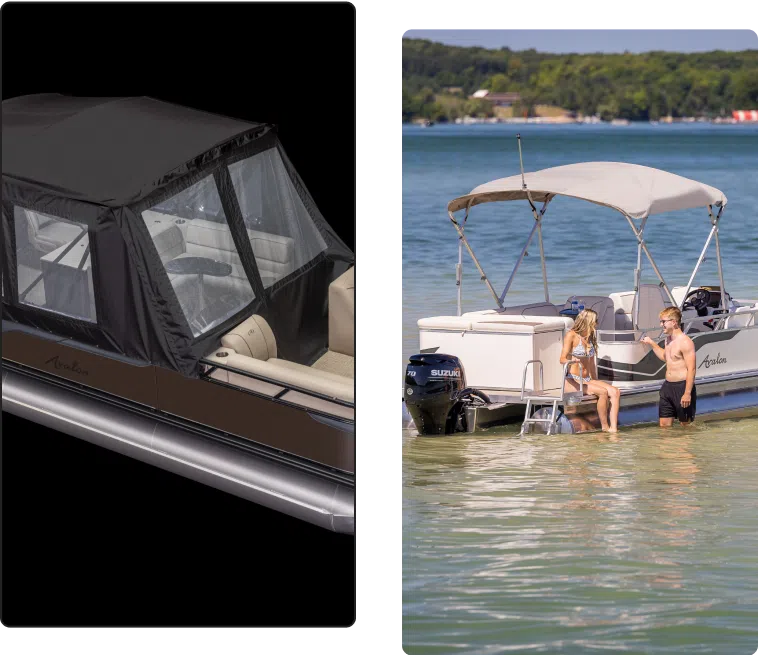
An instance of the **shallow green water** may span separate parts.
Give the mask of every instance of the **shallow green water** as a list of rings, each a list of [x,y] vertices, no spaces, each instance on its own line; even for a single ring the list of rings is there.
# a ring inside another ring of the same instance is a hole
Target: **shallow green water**
[[[743,419],[702,425],[692,430],[651,428],[625,429],[616,437],[599,434],[518,437],[514,432],[494,431],[476,435],[424,439],[405,429],[403,437],[404,481],[404,647],[407,653],[497,653],[504,652],[577,653],[616,651],[640,653],[727,653],[751,655],[758,650],[758,458],[758,419]]]
[[[743,419],[661,431],[658,427],[622,429],[616,441],[599,434],[517,437],[517,429],[434,439],[403,432],[404,525],[403,634],[408,653],[588,653],[606,651],[665,654],[715,653],[752,655],[758,651],[758,419]],[[417,319],[423,316],[456,313],[454,274],[458,243],[445,211],[446,202],[486,181],[519,172],[515,133],[522,132],[527,171],[579,161],[626,161],[662,168],[721,188],[730,200],[721,225],[726,289],[739,298],[758,298],[758,127],[694,126],[565,126],[490,126],[411,128],[404,129],[403,252],[403,363],[418,347]],[[631,289],[637,248],[627,224],[613,211],[569,199],[556,199],[546,212],[544,229],[552,301],[561,301],[574,292],[603,294]],[[531,215],[524,203],[494,204],[473,209],[466,233],[497,290],[501,291],[531,226]],[[709,230],[707,213],[694,211],[651,218],[647,228],[650,247],[670,285],[685,284]],[[518,303],[542,300],[541,270],[536,245],[519,271],[511,293]],[[467,258],[464,279],[464,311],[491,307],[494,303]],[[696,282],[712,284],[717,272],[713,252]],[[655,281],[647,264],[642,281]]]

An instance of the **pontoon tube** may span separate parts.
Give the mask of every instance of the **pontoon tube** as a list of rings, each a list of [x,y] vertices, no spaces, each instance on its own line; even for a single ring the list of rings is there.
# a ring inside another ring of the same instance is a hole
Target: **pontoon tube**
[[[4,369],[2,379],[2,410],[20,417],[117,452],[338,533],[354,534],[354,488],[254,455],[156,420],[18,373]]]

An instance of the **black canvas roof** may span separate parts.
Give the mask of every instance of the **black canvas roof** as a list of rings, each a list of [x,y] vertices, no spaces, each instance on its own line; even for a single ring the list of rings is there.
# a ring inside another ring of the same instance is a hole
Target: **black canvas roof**
[[[201,156],[204,165],[218,155],[217,149],[228,144],[233,147],[247,143],[274,129],[272,125],[242,121],[189,108],[146,97],[96,98],[69,97],[58,94],[38,94],[9,99],[2,102],[2,165],[4,177],[46,188],[58,194],[88,202],[115,207],[134,203],[186,170],[189,164]]]

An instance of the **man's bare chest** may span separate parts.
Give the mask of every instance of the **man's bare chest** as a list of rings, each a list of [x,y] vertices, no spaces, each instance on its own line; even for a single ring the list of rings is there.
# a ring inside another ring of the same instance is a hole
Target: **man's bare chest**
[[[672,342],[674,343],[667,344],[665,348],[666,356],[666,360],[674,362],[683,360],[683,355],[681,347],[676,342]]]

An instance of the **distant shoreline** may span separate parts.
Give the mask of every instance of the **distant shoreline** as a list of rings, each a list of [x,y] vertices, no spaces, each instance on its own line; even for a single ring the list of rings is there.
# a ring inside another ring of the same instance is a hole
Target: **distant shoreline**
[[[657,120],[638,120],[620,119],[604,120],[594,117],[588,117],[581,119],[558,117],[501,118],[497,117],[465,117],[450,121],[440,121],[436,122],[422,119],[417,119],[402,122],[403,125],[422,127],[431,127],[437,125],[468,125],[491,124],[512,124],[516,125],[533,124],[560,125],[612,125],[616,126],[639,125],[702,124],[744,125],[758,126],[758,121],[740,121],[733,118],[721,117],[714,118],[698,117],[685,117]]]

